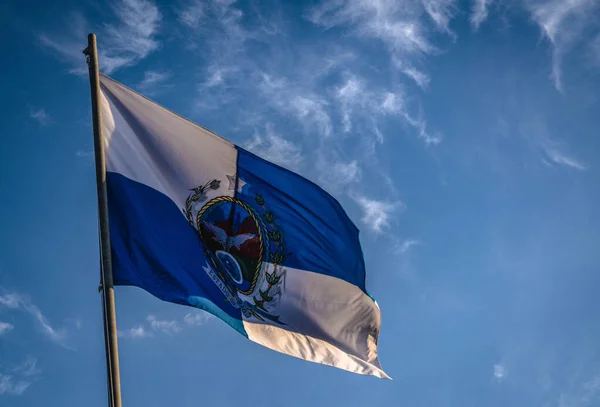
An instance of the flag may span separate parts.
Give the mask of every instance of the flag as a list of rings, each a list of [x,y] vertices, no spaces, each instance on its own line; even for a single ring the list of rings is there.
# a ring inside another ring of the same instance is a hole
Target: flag
[[[336,200],[315,184],[296,174],[262,159],[148,99],[106,76],[100,75],[101,111],[107,169],[107,187],[114,284],[136,286],[165,301],[192,306],[215,315],[252,341],[274,350],[306,360],[332,366],[356,373],[387,378],[378,361],[377,346],[380,324],[380,309],[365,289],[365,268],[357,229]]]

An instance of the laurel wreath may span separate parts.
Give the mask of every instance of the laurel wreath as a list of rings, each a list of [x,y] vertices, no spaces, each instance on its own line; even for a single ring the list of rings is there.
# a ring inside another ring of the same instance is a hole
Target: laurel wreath
[[[268,285],[266,291],[258,289],[258,296],[253,296],[254,307],[267,312],[265,305],[274,300],[271,290],[278,285],[282,276],[281,265],[291,254],[287,252],[283,231],[278,228],[275,214],[267,207],[263,195],[255,194],[255,200],[262,210],[262,214],[244,202],[228,196],[220,196],[212,199],[204,204],[194,217],[193,210],[195,203],[207,201],[207,191],[216,190],[220,187],[220,180],[212,180],[201,186],[191,189],[191,193],[186,200],[183,211],[188,221],[201,237],[201,218],[207,209],[219,202],[229,202],[242,206],[259,224],[258,236],[261,243],[260,247],[259,260],[254,278],[249,289],[240,293],[247,295],[254,291],[263,261],[267,260],[274,265],[273,273],[265,272],[266,281]],[[251,309],[246,310],[259,320],[264,321],[263,317]],[[278,322],[278,316],[269,315]],[[267,256],[265,256],[265,247],[267,251]]]

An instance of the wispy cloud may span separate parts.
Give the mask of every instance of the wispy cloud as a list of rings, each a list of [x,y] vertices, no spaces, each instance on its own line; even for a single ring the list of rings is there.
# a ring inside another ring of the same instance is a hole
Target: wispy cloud
[[[389,202],[372,199],[359,195],[354,198],[361,208],[363,212],[362,222],[374,232],[379,233],[388,228],[393,218],[395,212],[404,208],[404,205],[400,202]]]
[[[477,30],[484,20],[485,21],[487,19],[489,12],[489,7],[494,0],[473,0],[472,11],[470,18],[470,21],[474,29]]]
[[[493,369],[493,376],[495,380],[499,382],[503,381],[506,377],[507,373],[505,366],[501,364],[494,364]]]
[[[7,394],[16,395],[18,396],[23,394],[29,387],[32,383],[29,381],[16,379],[11,375],[0,373],[0,395]]]
[[[140,339],[153,337],[155,332],[161,332],[169,336],[181,333],[183,329],[178,320],[162,320],[153,315],[148,315],[144,323],[125,330],[119,330],[118,333],[119,337],[129,339]],[[214,318],[211,314],[201,311],[194,311],[196,312],[187,313],[183,318],[183,322],[184,326],[200,326],[206,324],[210,319]]]
[[[321,169],[319,178],[320,182],[331,188],[332,190],[340,192],[350,184],[360,181],[362,175],[362,171],[357,160],[346,162],[334,155],[330,152],[327,156],[321,156],[318,165]]]
[[[428,75],[412,67],[404,67],[402,69],[403,73],[413,80],[418,86],[424,89],[429,85],[430,79]]]
[[[162,18],[161,14],[155,3],[150,0],[118,0],[111,3],[111,8],[115,17],[116,22],[105,24],[99,31],[99,57],[100,67],[103,72],[109,74],[123,67],[134,65],[158,49],[160,44],[156,38]],[[67,18],[70,31],[51,34],[43,33],[40,37],[40,43],[52,51],[64,60],[73,66],[70,72],[81,74],[86,72],[82,51],[87,32],[92,32],[92,28],[83,15],[74,13]]]
[[[185,324],[189,326],[200,326],[205,324],[214,317],[210,314],[206,312],[200,311],[195,312],[186,314],[183,319]]]
[[[166,72],[156,71],[152,70],[148,70],[144,72],[144,76],[142,80],[138,85],[138,89],[142,92],[147,93],[155,93],[160,87],[164,87],[166,85],[165,82],[171,77],[170,73]]]
[[[37,359],[32,356],[27,356],[26,360],[21,364],[5,372],[0,372],[0,395],[8,394],[9,395],[19,396],[25,393],[25,392],[33,383],[41,373],[41,369],[37,368]]]
[[[11,324],[6,322],[0,321],[0,336],[1,336],[13,330],[14,328],[15,327]]]
[[[24,362],[14,368],[13,372],[26,377],[33,377],[38,375],[42,373],[42,370],[37,366],[38,360],[35,356],[28,355]]]
[[[454,0],[422,0],[425,10],[440,31],[445,32],[454,37],[454,33],[449,29],[449,24],[451,20],[457,12],[458,10]]]
[[[174,320],[160,320],[156,318],[156,317],[152,315],[148,315],[147,320],[150,324],[151,328],[155,331],[159,331],[164,333],[170,336],[180,332],[181,328],[178,322]]]
[[[179,22],[184,25],[188,27],[193,29],[197,29],[200,25],[201,21],[206,13],[206,7],[205,2],[198,0],[193,0],[187,4],[183,5],[180,9],[176,10]]]
[[[253,138],[245,144],[245,148],[255,153],[265,159],[273,162],[290,169],[297,169],[303,160],[300,147],[276,133],[272,124],[267,124],[262,135],[255,131]]]
[[[332,2],[326,1],[310,10],[307,16],[309,20],[315,24],[328,28],[342,25],[349,26],[357,36],[379,40],[386,44],[391,51],[411,54],[432,53],[436,47],[432,46],[426,36],[426,31],[419,19],[424,10],[422,4],[414,1],[380,0],[376,2],[357,0]],[[434,7],[433,4],[438,4],[442,2],[427,2],[431,4],[430,9],[435,13],[440,13],[437,17],[442,24],[446,14],[441,11],[444,7]]]
[[[342,114],[343,131],[347,132],[352,129],[352,115],[354,107],[364,105],[365,101],[364,97],[365,94],[361,80],[354,75],[350,75],[344,83],[336,89],[335,93],[337,98],[340,102]]]
[[[399,241],[394,250],[395,253],[399,254],[403,254],[407,252],[414,246],[421,244],[422,243],[418,240],[414,239],[404,239],[406,240]]]
[[[522,135],[530,140],[534,147],[539,151],[542,156],[542,161],[549,165],[555,164],[568,167],[577,170],[582,171],[587,169],[588,165],[574,155],[570,153],[567,144],[563,141],[552,136],[545,121],[542,117],[534,115],[530,115],[524,124],[519,128]]]
[[[600,400],[600,373],[596,372],[596,373],[584,381],[578,381],[574,384],[566,391],[561,392],[557,403],[558,407],[587,407],[596,406]]]
[[[44,108],[38,108],[40,109],[31,110],[30,113],[30,117],[35,120],[40,124],[43,126],[49,126],[52,122],[50,115],[46,112]]]
[[[0,306],[15,310],[19,309],[28,313],[35,319],[47,337],[57,343],[65,346],[66,332],[63,330],[59,330],[53,327],[37,306],[31,302],[29,298],[23,295],[14,292],[0,295]]]
[[[137,326],[124,330],[118,330],[118,337],[132,339],[138,339],[147,338],[152,336],[151,332],[147,331],[143,325],[137,325]]]
[[[549,159],[556,164],[566,166],[577,170],[582,171],[587,169],[587,165],[575,157],[570,155],[563,150],[559,143],[553,142],[549,140],[543,142],[541,146],[544,152]]]
[[[551,77],[557,90],[563,92],[562,71],[562,62],[565,56],[578,42],[582,40],[581,35],[586,29],[595,23],[594,11],[598,8],[598,2],[594,0],[552,0],[548,1],[528,0],[525,5],[531,13],[533,19],[539,26],[543,34],[551,43],[553,48]]]
[[[260,76],[261,78],[258,84],[259,90],[274,108],[285,114],[289,114],[304,126],[309,131],[316,130],[321,135],[325,137],[330,136],[333,128],[331,119],[327,109],[328,103],[324,97],[313,92],[308,88],[299,86],[290,82],[283,78],[278,78],[263,72]]]

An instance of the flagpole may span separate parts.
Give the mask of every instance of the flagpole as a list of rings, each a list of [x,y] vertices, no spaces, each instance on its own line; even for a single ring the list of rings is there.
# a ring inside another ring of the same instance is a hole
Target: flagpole
[[[97,47],[95,34],[88,34],[88,46],[84,51],[88,63],[90,82],[96,173],[100,242],[101,266],[101,288],[103,308],[103,321],[104,325],[106,358],[108,377],[108,388],[110,407],[122,407],[121,398],[117,332],[112,267],[108,212],[106,180],[106,164],[102,128],[102,118],[100,110],[100,82]]]

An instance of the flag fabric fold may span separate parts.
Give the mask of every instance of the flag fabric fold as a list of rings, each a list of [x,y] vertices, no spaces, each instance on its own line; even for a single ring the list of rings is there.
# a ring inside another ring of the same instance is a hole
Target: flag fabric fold
[[[268,348],[309,361],[325,364],[356,373],[388,378],[378,362],[377,344],[380,327],[380,309],[366,291],[364,262],[357,229],[336,200],[316,185],[296,174],[264,160],[148,99],[106,76],[101,74],[101,108],[106,156],[110,231],[115,285],[135,285],[163,300],[195,307],[214,314],[249,339]]]

